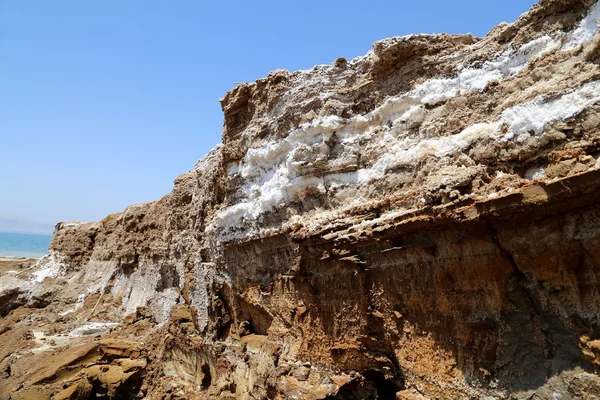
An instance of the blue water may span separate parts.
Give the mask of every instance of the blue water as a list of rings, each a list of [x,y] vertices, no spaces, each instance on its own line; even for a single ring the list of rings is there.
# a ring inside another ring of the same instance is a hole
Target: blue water
[[[48,252],[48,247],[52,236],[50,235],[24,234],[0,232],[0,257],[40,257],[44,255]]]

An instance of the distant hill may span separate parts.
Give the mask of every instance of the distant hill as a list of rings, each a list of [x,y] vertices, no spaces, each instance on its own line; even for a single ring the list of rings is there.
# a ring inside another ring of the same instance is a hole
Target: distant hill
[[[53,233],[55,227],[51,224],[47,224],[24,220],[12,219],[4,218],[0,218],[0,232],[22,233],[33,234],[45,234],[49,235]]]

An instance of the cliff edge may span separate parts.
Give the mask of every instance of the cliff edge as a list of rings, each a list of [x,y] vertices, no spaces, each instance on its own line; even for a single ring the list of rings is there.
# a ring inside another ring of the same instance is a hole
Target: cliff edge
[[[512,24],[500,24],[482,39],[466,35],[413,35],[377,41],[365,56],[294,72],[278,70],[253,83],[240,84],[220,99],[224,115],[223,142],[175,181],[173,191],[157,202],[134,205],[97,223],[58,223],[48,254],[33,267],[0,271],[0,398],[27,399],[145,398],[150,399],[565,399],[600,398],[600,3],[592,0],[542,0]]]

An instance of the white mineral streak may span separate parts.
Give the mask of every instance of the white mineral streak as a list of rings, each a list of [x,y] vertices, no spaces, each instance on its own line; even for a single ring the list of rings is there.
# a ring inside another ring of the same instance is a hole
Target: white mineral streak
[[[135,312],[138,307],[148,306],[150,312],[160,324],[166,322],[171,308],[178,304],[180,297],[179,291],[182,287],[177,287],[177,284],[182,285],[184,281],[184,272],[182,266],[169,266],[167,275],[159,268],[147,268],[141,263],[139,269],[129,275],[118,271],[115,276],[116,280],[110,291],[113,295],[121,297],[125,316]],[[172,277],[168,281],[163,282],[165,275]]]
[[[505,79],[515,75],[520,71],[531,61],[536,58],[559,48],[559,42],[546,35],[521,46],[517,51],[511,48],[492,61],[485,62],[482,68],[466,68],[461,71],[456,78],[446,79],[433,79],[424,83],[413,90],[413,95],[420,97],[422,104],[434,105],[456,96],[459,92],[463,94],[482,90],[491,82]]]
[[[89,322],[76,328],[72,330],[69,334],[70,337],[78,337],[90,335],[94,335],[104,333],[119,325],[118,323],[106,322]]]
[[[508,133],[504,136],[503,140],[508,140],[516,138],[519,142],[525,139],[532,133],[539,136],[544,130],[545,126],[552,121],[563,120],[572,117],[587,107],[598,101],[600,94],[600,81],[592,81],[554,100],[548,100],[545,96],[541,96],[529,103],[516,106],[508,109],[503,112],[500,121],[508,127]]]
[[[541,135],[548,123],[569,118],[600,99],[600,83],[590,82],[554,100],[541,96],[528,103],[518,105],[505,110],[498,121],[477,123],[454,135],[442,137],[410,137],[406,133],[407,128],[421,125],[427,114],[426,106],[433,106],[456,96],[483,90],[489,83],[507,79],[515,75],[532,61],[549,53],[560,50],[565,38],[568,44],[564,48],[590,40],[597,32],[600,6],[598,2],[574,31],[566,34],[560,32],[553,37],[545,35],[517,48],[510,48],[478,68],[463,67],[454,78],[429,80],[400,96],[389,99],[370,113],[346,119],[335,116],[320,117],[301,125],[283,139],[270,142],[249,150],[241,161],[228,166],[228,174],[242,177],[241,200],[220,211],[216,217],[215,228],[219,229],[221,241],[244,237],[255,232],[247,226],[260,222],[261,215],[291,202],[300,200],[311,193],[324,193],[341,185],[361,185],[385,177],[390,169],[412,165],[426,157],[443,157],[456,154],[477,141],[486,139],[523,141],[532,135]],[[307,165],[329,160],[329,143],[335,136],[344,151],[337,161],[345,165],[352,164],[366,147],[379,146],[381,150],[370,166],[350,172],[328,174],[324,176],[311,176],[304,171]],[[361,200],[355,196],[349,202]],[[499,134],[503,127],[505,134]]]
[[[567,50],[572,49],[592,39],[598,33],[600,14],[600,2],[597,2],[591,9],[586,16],[580,23],[577,28],[568,34],[568,40],[563,48]]]
[[[87,322],[70,331],[69,333],[65,334],[48,335],[43,331],[32,331],[34,342],[39,346],[31,349],[32,353],[37,354],[56,350],[58,348],[66,346],[70,344],[72,339],[90,335],[97,335],[106,333],[119,325],[118,323],[108,322]]]
[[[51,250],[48,254],[38,260],[31,268],[38,270],[32,273],[32,282],[37,283],[41,283],[44,279],[49,278],[53,278],[59,275],[60,271],[61,265],[57,260],[56,256]]]
[[[195,285],[190,290],[191,305],[198,311],[197,320],[198,330],[203,331],[209,323],[208,305],[210,304],[209,289],[214,280],[215,270],[214,264],[210,263],[200,263],[194,267],[194,277]]]
[[[544,168],[542,167],[537,167],[529,169],[525,174],[525,178],[529,180],[535,180],[542,179],[546,177],[546,173]]]
[[[87,293],[83,293],[79,295],[75,304],[72,308],[66,310],[58,314],[61,316],[64,316],[74,312],[82,308],[84,304],[86,296]]]

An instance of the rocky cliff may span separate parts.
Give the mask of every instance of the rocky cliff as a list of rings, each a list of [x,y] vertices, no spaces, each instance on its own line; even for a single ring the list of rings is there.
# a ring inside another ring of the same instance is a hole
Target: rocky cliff
[[[157,202],[132,206],[97,223],[58,223],[49,255],[30,268],[2,272],[0,287],[0,398],[290,399],[600,399],[600,5],[592,0],[542,0],[512,24],[499,24],[484,39],[465,35],[414,35],[378,41],[365,56],[295,72],[279,70],[258,81],[237,86],[221,100],[224,117],[223,141],[188,172],[176,178],[173,191]]]

